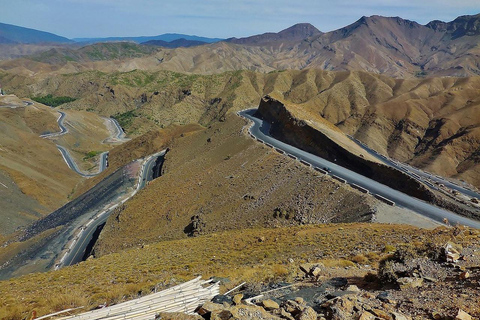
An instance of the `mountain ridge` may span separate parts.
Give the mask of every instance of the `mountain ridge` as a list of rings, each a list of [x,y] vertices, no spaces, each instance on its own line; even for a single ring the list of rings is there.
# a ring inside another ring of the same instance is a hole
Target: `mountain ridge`
[[[10,24],[0,23],[0,43],[28,43],[32,44],[43,43],[72,43],[73,41],[64,37],[59,36],[55,34],[30,28],[27,28]]]

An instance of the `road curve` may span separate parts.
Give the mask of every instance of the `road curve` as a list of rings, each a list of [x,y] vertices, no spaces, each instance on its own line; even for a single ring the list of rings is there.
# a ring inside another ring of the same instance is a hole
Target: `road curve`
[[[49,133],[41,135],[40,136],[40,137],[45,138],[55,137],[68,133],[68,129],[64,126],[64,122],[65,116],[66,116],[64,112],[58,111],[60,114],[59,118],[57,120],[60,130],[59,132]]]
[[[116,119],[112,118],[108,118],[113,124],[117,132],[115,139],[116,138],[120,140],[124,140],[126,139],[126,135],[123,129],[120,125]]]
[[[357,185],[366,189],[373,193],[392,201],[397,205],[411,210],[439,222],[443,222],[445,218],[452,224],[457,224],[464,225],[476,228],[480,228],[480,221],[473,220],[456,214],[447,210],[437,207],[393,189],[378,182],[361,175],[322,158],[304,151],[274,138],[269,134],[270,124],[253,116],[257,109],[248,109],[237,114],[252,121],[253,125],[249,131],[255,138],[259,139],[265,143],[292,155],[302,161],[315,167],[329,169],[331,174],[346,180],[349,183]]]
[[[72,265],[81,261],[82,261],[86,248],[91,241],[94,233],[100,225],[106,222],[109,216],[115,208],[124,203],[133,196],[141,189],[145,187],[147,181],[150,181],[154,179],[153,172],[154,165],[159,157],[162,157],[166,154],[167,150],[162,151],[148,157],[144,162],[141,167],[136,189],[126,198],[104,210],[89,221],[86,225],[82,226],[80,232],[71,243],[68,250],[55,267],[56,270],[64,266]]]

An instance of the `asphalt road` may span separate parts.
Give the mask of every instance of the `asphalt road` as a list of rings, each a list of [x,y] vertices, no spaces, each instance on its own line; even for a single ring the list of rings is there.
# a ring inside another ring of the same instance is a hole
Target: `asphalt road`
[[[108,165],[108,151],[101,153],[100,158],[99,168],[97,174],[86,174],[81,171],[67,149],[57,144],[57,147],[61,153],[65,161],[69,167],[78,174],[84,177],[92,177],[97,175],[106,169]],[[40,135],[40,137],[45,138],[56,137],[68,133],[68,129],[64,125],[65,116],[66,116],[64,112],[58,111],[61,114],[57,120],[60,130],[59,132],[51,133]],[[118,124],[113,118],[115,124],[116,123],[115,127],[117,128],[117,137],[124,136],[124,132]],[[27,101],[24,102],[27,103]]]
[[[117,133],[115,137],[116,138],[121,140],[125,139],[126,134],[125,133],[120,125],[117,120],[113,118],[109,118],[109,120],[113,123],[115,128],[116,128]]]
[[[107,162],[108,152],[103,152],[100,156],[100,161],[98,173],[94,174],[87,174],[80,170],[76,163],[72,157],[67,149],[59,145],[57,145],[58,150],[60,151],[65,161],[69,167],[71,169],[77,173],[78,174],[84,177],[93,177],[97,175],[103,171],[107,166]]]
[[[397,205],[411,210],[439,222],[443,222],[444,217],[452,224],[457,224],[464,225],[476,228],[480,228],[480,222],[460,216],[456,214],[407,195],[391,188],[331,162],[280,141],[270,136],[269,132],[270,124],[253,116],[256,110],[256,108],[239,112],[240,115],[250,120],[254,123],[250,131],[254,137],[263,141],[278,149],[282,150],[286,153],[291,155],[315,167],[327,169],[331,174],[346,180],[349,183],[353,183],[366,189],[370,192],[381,196],[392,201]]]
[[[157,177],[154,173],[154,168],[158,158],[165,156],[165,150],[149,157],[149,159],[142,165],[141,174],[139,178],[139,183],[135,191],[127,198],[105,210],[87,223],[87,225],[81,227],[82,231],[70,246],[68,251],[61,260],[61,263],[56,266],[56,270],[61,267],[75,264],[82,261],[86,248],[91,241],[94,234],[97,229],[101,224],[105,223],[109,216],[117,206],[125,202],[136,194],[141,189],[145,187],[147,181],[151,181]]]
[[[474,191],[455,184],[448,180],[442,177],[426,172],[414,167],[392,160],[385,156],[378,153],[364,144],[357,140],[352,137],[349,138],[361,147],[371,155],[386,164],[404,172],[413,178],[418,179],[415,175],[443,184],[447,187],[470,197],[474,197],[480,199],[480,194]],[[438,190],[438,187],[426,181],[421,180],[422,182],[427,184],[431,187]]]
[[[43,138],[54,137],[62,135],[68,132],[68,130],[64,125],[65,113],[60,111],[58,111],[60,114],[59,118],[57,120],[60,130],[59,132],[50,133],[41,135],[39,136]]]

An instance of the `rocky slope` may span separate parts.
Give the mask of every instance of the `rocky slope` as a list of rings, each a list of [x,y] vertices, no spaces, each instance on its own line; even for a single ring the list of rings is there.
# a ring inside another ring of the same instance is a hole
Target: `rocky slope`
[[[316,312],[307,311],[315,320],[318,312],[327,319],[351,319],[364,314],[365,319],[374,319],[374,315],[381,315],[382,319],[409,319],[454,319],[460,309],[475,318],[480,316],[478,302],[479,231],[459,228],[427,230],[401,225],[355,224],[332,225],[285,227],[269,229],[245,229],[139,246],[133,249],[95,259],[56,271],[33,274],[0,282],[0,318],[5,319],[23,319],[35,312],[39,316],[73,307],[83,307],[79,312],[145,295],[193,278],[199,274],[206,278],[213,276],[222,282],[222,293],[246,281],[239,291],[247,298],[291,283],[293,287],[268,293],[264,296],[280,303],[302,297],[293,303],[284,303],[277,309],[274,304],[268,304],[262,314],[272,319],[284,308],[284,318],[297,319],[308,306]],[[389,284],[376,277],[388,270],[394,275],[403,271],[403,277],[413,277],[417,286],[401,287],[395,282]],[[212,310],[206,305],[205,309],[219,313],[224,310],[230,311],[247,308],[239,295],[235,299],[237,306],[229,306],[236,291],[227,297],[219,297],[219,301],[228,302]],[[454,245],[462,259],[446,263],[445,248],[449,241]],[[389,261],[393,267],[388,269],[383,261]],[[250,307],[257,312],[262,312],[259,307]],[[163,315],[162,318],[169,319],[170,315]]]
[[[245,122],[234,114],[229,114],[225,121],[214,124],[208,129],[174,140],[166,157],[162,177],[151,182],[147,188],[141,192],[110,217],[95,248],[95,256],[101,256],[128,248],[161,240],[183,238],[227,230],[256,227],[277,226],[331,222],[369,221],[372,217],[374,201],[361,193],[337,183],[332,179],[322,177],[291,159],[259,144],[242,133],[241,129]]]

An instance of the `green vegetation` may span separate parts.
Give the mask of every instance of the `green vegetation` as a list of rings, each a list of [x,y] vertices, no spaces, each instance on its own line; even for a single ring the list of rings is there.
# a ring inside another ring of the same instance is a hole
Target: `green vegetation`
[[[128,127],[132,124],[133,118],[139,117],[138,116],[138,114],[134,111],[136,110],[131,110],[124,113],[114,115],[113,118],[115,118],[118,122],[122,128],[124,128]]]
[[[74,101],[77,99],[71,97],[65,96],[56,97],[51,94],[47,94],[49,95],[43,96],[32,97],[31,99],[35,101],[52,107],[56,107],[63,104]]]
[[[83,160],[87,160],[92,158],[96,156],[101,152],[99,151],[92,151],[88,152],[84,158],[83,159]]]

